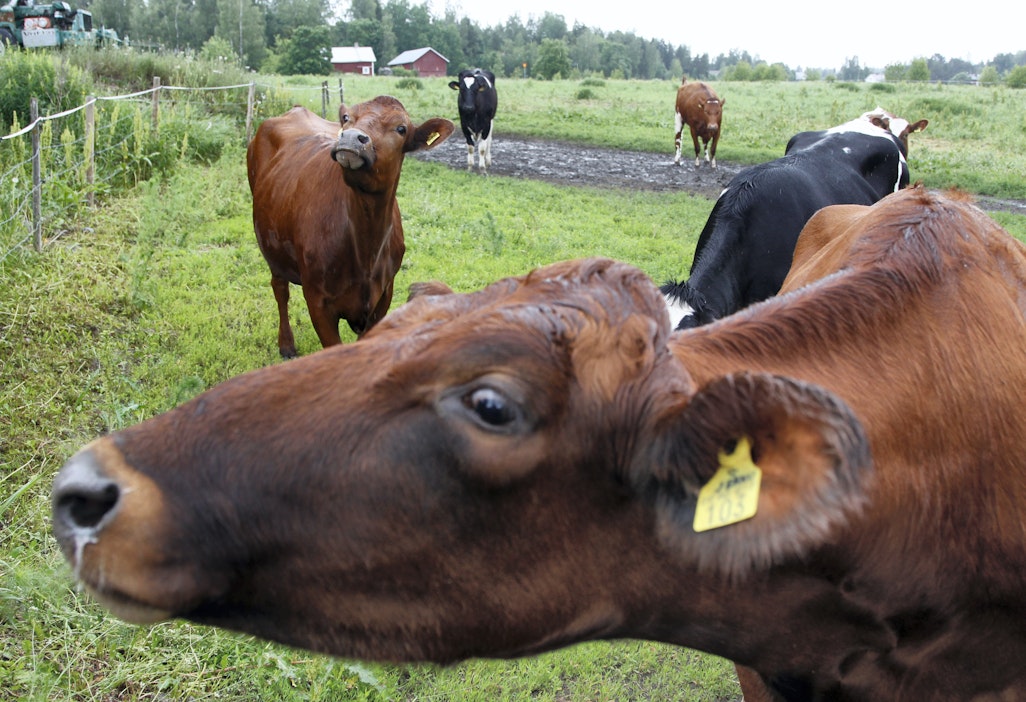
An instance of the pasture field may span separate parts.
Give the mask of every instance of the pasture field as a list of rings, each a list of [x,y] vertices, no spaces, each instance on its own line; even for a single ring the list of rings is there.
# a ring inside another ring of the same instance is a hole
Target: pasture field
[[[932,188],[957,188],[981,195],[1026,200],[1026,90],[992,86],[925,84],[870,84],[817,81],[782,83],[710,83],[725,103],[723,129],[717,160],[753,164],[780,157],[790,137],[800,131],[825,129],[854,118],[878,106],[911,121],[929,119],[927,130],[910,137],[909,160],[913,178]],[[570,141],[615,148],[673,154],[674,102],[678,81],[627,81],[605,80],[564,81],[498,80],[499,105],[495,128],[497,142],[504,133]],[[438,115],[455,119],[455,94],[442,78],[408,80],[385,77],[347,77],[344,82],[346,102],[353,104],[383,93],[396,95],[416,120]],[[297,100],[319,110],[321,100],[307,89],[294,93]],[[309,88],[321,82],[294,78],[285,87]],[[332,113],[337,109],[337,79],[329,81],[335,101]],[[687,154],[691,140],[685,136]]]
[[[149,181],[97,211],[41,254],[18,250],[0,262],[0,700],[522,700],[737,700],[740,696],[731,665],[710,655],[646,642],[593,643],[519,661],[472,661],[451,667],[375,665],[336,660],[178,621],[144,628],[123,625],[79,593],[49,531],[49,486],[62,461],[94,436],[145,419],[245,370],[277,363],[275,307],[267,271],[253,237],[242,145],[237,143],[210,167],[186,166],[164,181]],[[610,256],[636,264],[656,280],[683,276],[712,202],[683,193],[622,192],[480,176],[409,158],[399,190],[409,248],[395,287],[400,305],[411,282],[436,278],[465,291],[552,261],[583,256]],[[955,186],[990,195],[1026,200],[1026,91],[926,86],[879,93],[826,84],[726,84],[715,86],[729,103],[719,159],[753,163],[780,155],[787,137],[798,130],[836,124],[879,104],[903,116],[932,120],[926,133],[912,137],[912,173],[931,187]],[[633,149],[672,152],[672,83],[504,81],[500,86],[499,140],[503,131]],[[455,95],[442,80],[420,80],[421,87],[405,88],[395,79],[349,79],[346,98],[353,103],[385,92],[397,95],[416,119],[454,113]],[[300,295],[293,295],[291,314],[301,355],[319,347]],[[993,216],[1020,239],[1026,240],[1026,216],[999,212]],[[598,97],[577,99],[585,87]]]

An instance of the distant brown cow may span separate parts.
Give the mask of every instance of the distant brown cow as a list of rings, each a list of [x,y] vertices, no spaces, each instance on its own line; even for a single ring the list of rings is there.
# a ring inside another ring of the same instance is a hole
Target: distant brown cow
[[[685,76],[677,92],[675,126],[675,163],[680,164],[682,153],[682,134],[685,123],[690,128],[695,154],[695,167],[700,165],[700,138],[705,149],[705,159],[714,169],[716,165],[715,155],[722,125],[722,110],[726,100],[720,100],[712,89],[703,82],[688,82]]]
[[[698,329],[673,334],[661,296],[650,279],[632,266],[597,259],[554,264],[469,294],[446,294],[438,284],[390,315],[358,342],[240,376],[161,416],[97,440],[68,461],[55,481],[53,524],[62,549],[89,590],[120,616],[140,623],[178,616],[347,657],[408,661],[527,655],[589,639],[637,637],[707,650],[756,671],[746,680],[777,700],[1026,700],[1026,262],[1025,248],[968,203],[907,188],[835,225],[822,250],[796,262],[808,272],[789,281],[790,291]]]
[[[342,318],[361,336],[388,312],[393,293],[393,282],[405,251],[400,211],[395,197],[405,153],[437,146],[455,130],[453,122],[438,117],[415,126],[399,101],[385,95],[350,108],[340,105],[338,123],[329,122],[298,105],[283,116],[263,121],[247,151],[248,175],[253,198],[253,219],[258,243],[271,271],[271,284],[279,311],[278,348],[284,358],[296,356],[296,347],[288,315],[289,284],[301,284],[314,328],[323,347],[340,343],[338,324]]]

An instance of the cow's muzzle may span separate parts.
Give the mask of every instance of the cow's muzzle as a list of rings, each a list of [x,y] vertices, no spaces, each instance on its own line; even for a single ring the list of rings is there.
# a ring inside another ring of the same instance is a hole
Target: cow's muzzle
[[[52,491],[52,516],[54,533],[64,555],[74,570],[75,576],[98,601],[118,616],[133,623],[150,623],[171,617],[170,609],[144,601],[142,594],[151,588],[145,586],[154,562],[162,560],[154,557],[153,541],[158,540],[158,531],[141,522],[140,517],[159,510],[159,501],[151,498],[154,490],[151,482],[141,478],[133,482],[116,475],[124,469],[112,467],[112,459],[121,457],[108,440],[101,439],[82,449],[67,462],[56,477]]]
[[[373,167],[375,160],[375,154],[372,138],[360,129],[351,128],[340,131],[336,144],[331,153],[332,158],[344,168],[355,170],[365,167]]]

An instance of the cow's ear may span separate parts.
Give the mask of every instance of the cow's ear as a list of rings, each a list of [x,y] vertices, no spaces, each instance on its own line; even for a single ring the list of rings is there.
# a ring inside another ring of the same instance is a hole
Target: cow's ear
[[[721,110],[724,105],[725,107],[725,99],[720,99],[720,102]]]
[[[454,90],[459,90],[459,83],[456,81],[450,81],[448,84],[449,87]]]
[[[830,540],[831,533],[864,508],[866,484],[872,468],[867,439],[860,422],[840,399],[822,388],[782,377],[765,374],[743,373],[723,377],[703,387],[660,431],[655,443],[666,450],[651,476],[656,488],[658,534],[672,551],[701,569],[739,578],[793,556],[800,556]]]
[[[408,302],[420,297],[447,295],[454,292],[447,284],[441,281],[433,280],[431,281],[415,282],[410,285],[408,293],[407,302]]]
[[[443,142],[453,133],[455,126],[452,121],[442,118],[432,118],[416,127],[412,138],[407,141],[407,152],[433,148]]]
[[[908,134],[924,131],[928,124],[928,120],[923,119],[911,124],[908,128]]]

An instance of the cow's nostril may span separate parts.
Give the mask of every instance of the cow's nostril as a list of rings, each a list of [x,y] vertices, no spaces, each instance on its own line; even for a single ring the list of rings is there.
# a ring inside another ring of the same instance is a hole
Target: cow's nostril
[[[73,457],[65,465],[56,478],[52,495],[55,524],[59,532],[65,533],[69,531],[90,530],[98,528],[103,520],[115,509],[121,496],[121,489],[117,483],[100,472],[93,451],[86,450]]]
[[[81,528],[95,528],[117,503],[119,495],[119,488],[112,483],[98,489],[92,490],[84,490],[59,496],[56,506],[58,512],[70,526]]]

